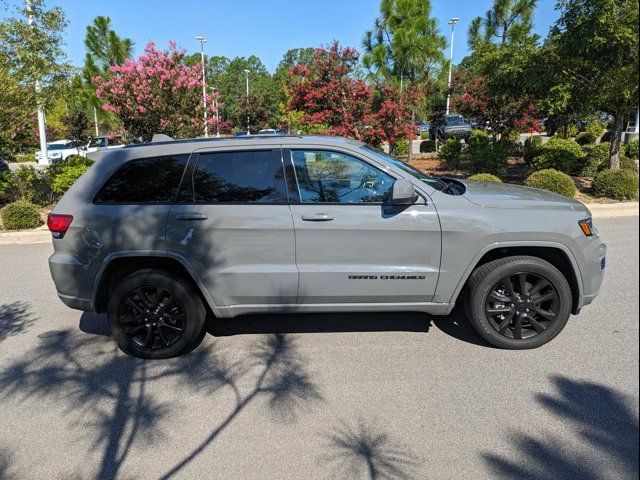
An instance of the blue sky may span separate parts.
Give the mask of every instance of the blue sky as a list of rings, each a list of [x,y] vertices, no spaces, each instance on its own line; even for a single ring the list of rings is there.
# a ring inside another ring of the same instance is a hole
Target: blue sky
[[[64,9],[69,19],[69,25],[66,31],[66,52],[74,65],[83,64],[85,27],[98,15],[110,16],[115,30],[121,35],[132,38],[136,44],[136,55],[149,40],[163,47],[172,39],[182,47],[195,52],[199,47],[194,37],[201,34],[207,37],[206,53],[210,55],[241,56],[257,55],[270,71],[274,70],[285,51],[291,48],[325,45],[336,38],[341,44],[360,47],[363,33],[370,28],[379,11],[379,0],[324,0],[320,1],[252,0],[239,1],[195,0],[168,1],[127,0],[94,1],[80,0],[47,0],[47,5],[58,5]],[[434,18],[439,20],[442,32],[449,35],[448,18],[461,17],[460,23],[456,28],[454,64],[467,54],[466,33],[469,22],[476,16],[482,15],[491,5],[491,0],[432,0]],[[535,23],[536,31],[544,37],[557,16],[554,10],[555,0],[539,0]],[[22,4],[21,0],[3,0],[0,5],[9,4],[9,11],[16,5]]]

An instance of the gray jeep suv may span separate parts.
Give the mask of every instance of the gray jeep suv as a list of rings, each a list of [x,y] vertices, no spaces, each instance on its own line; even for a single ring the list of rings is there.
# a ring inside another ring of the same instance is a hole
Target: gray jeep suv
[[[448,315],[458,300],[465,302],[471,324],[490,344],[511,349],[535,348],[549,341],[561,331],[570,315],[593,301],[602,283],[606,249],[590,220],[590,212],[580,202],[545,191],[516,186],[430,178],[417,170],[360,142],[340,138],[313,136],[249,136],[238,138],[163,141],[105,152],[60,200],[48,219],[54,246],[49,265],[60,299],[71,308],[107,314],[112,332],[123,351],[151,359],[174,356],[194,347],[202,336],[205,318],[267,312],[319,312],[418,311],[436,315]]]

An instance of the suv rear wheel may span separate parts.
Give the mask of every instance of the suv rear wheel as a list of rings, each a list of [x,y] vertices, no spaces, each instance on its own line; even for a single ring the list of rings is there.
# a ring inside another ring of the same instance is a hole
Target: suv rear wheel
[[[536,348],[548,342],[558,335],[568,321],[572,305],[572,295],[570,285],[562,273],[554,266],[538,257],[524,256],[514,256],[493,261],[482,266],[473,273],[469,281],[469,293],[467,309],[470,323],[482,337],[494,346],[511,349],[525,349]]]
[[[111,330],[121,350],[136,357],[155,359],[173,357],[194,346],[201,337],[206,316],[206,311],[199,296],[188,282],[161,270],[141,270],[128,276],[118,284],[108,302],[107,315]]]

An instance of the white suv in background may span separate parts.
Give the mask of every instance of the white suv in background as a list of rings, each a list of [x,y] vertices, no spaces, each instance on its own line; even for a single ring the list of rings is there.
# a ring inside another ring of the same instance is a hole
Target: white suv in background
[[[47,155],[50,161],[54,162],[66,160],[70,155],[84,155],[84,153],[76,142],[69,140],[59,140],[47,144]],[[40,162],[42,155],[41,151],[39,149],[35,154],[36,161]]]

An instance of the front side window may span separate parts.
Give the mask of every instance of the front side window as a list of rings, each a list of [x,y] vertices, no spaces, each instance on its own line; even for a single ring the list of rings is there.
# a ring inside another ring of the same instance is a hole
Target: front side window
[[[91,139],[88,146],[90,148],[98,148],[105,147],[106,145],[106,138],[104,137],[96,137]]]
[[[134,160],[126,163],[108,180],[95,198],[95,203],[104,204],[166,204],[174,201],[189,155],[177,155],[173,156],[157,157]]]
[[[218,203],[276,203],[284,201],[276,186],[276,176],[274,162],[280,158],[275,156],[273,150],[260,150],[258,151],[241,151],[200,154],[197,163],[193,176],[193,184],[195,203],[205,204]]]
[[[343,203],[347,204],[386,203],[391,197],[394,179],[390,176],[361,160],[339,152],[306,150],[295,150],[291,152],[302,203]]]

